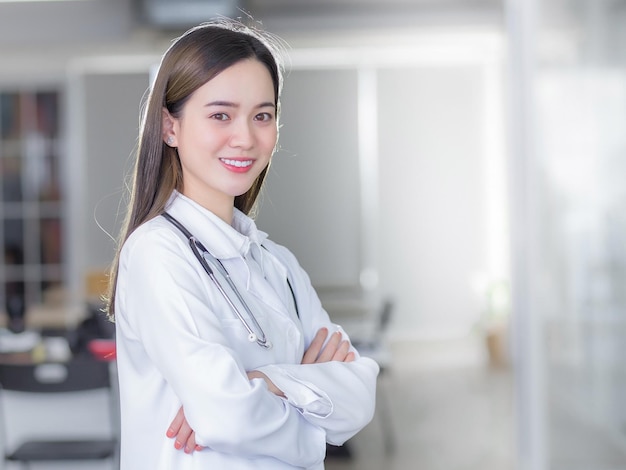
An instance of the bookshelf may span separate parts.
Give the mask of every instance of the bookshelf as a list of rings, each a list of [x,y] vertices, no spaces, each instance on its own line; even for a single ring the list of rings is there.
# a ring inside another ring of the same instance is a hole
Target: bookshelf
[[[0,310],[9,314],[9,318],[22,316],[31,306],[43,303],[48,293],[64,285],[63,221],[63,199],[60,170],[62,155],[60,128],[60,94],[58,90],[17,90],[0,90],[0,242],[3,246],[4,256],[0,269]]]

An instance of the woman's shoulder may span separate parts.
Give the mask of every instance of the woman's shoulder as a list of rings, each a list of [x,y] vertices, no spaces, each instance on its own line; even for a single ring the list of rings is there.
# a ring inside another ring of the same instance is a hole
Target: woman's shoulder
[[[143,223],[132,232],[124,243],[122,250],[122,255],[138,251],[145,251],[150,252],[162,250],[164,248],[170,248],[184,242],[181,235],[174,230],[171,224],[166,221],[163,217],[157,216]]]

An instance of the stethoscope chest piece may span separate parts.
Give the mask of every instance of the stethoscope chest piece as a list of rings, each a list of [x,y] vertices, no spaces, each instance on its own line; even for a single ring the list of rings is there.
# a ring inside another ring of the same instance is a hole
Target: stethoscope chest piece
[[[250,333],[248,336],[248,341],[252,343],[256,342],[257,343],[261,346],[266,349],[271,349],[273,346],[271,342],[265,338],[263,341],[259,341],[258,335],[254,333]]]

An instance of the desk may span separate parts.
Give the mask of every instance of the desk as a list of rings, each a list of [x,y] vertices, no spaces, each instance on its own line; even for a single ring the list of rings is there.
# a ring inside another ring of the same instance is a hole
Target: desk
[[[64,362],[69,360],[72,356],[69,339],[61,333],[51,334],[47,335],[35,330],[28,330],[21,333],[14,334],[6,330],[0,330],[0,362],[8,364],[35,364],[45,362]]]
[[[14,352],[10,353],[0,353],[0,363],[9,364],[27,365],[33,363],[32,354],[31,352]]]

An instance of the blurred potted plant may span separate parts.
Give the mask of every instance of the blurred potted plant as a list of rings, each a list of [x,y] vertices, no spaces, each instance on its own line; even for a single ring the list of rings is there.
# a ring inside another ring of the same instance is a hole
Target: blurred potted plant
[[[508,365],[509,360],[508,343],[508,336],[510,319],[511,305],[510,284],[508,280],[500,279],[489,283],[485,291],[485,309],[481,320],[490,366],[501,367]]]

